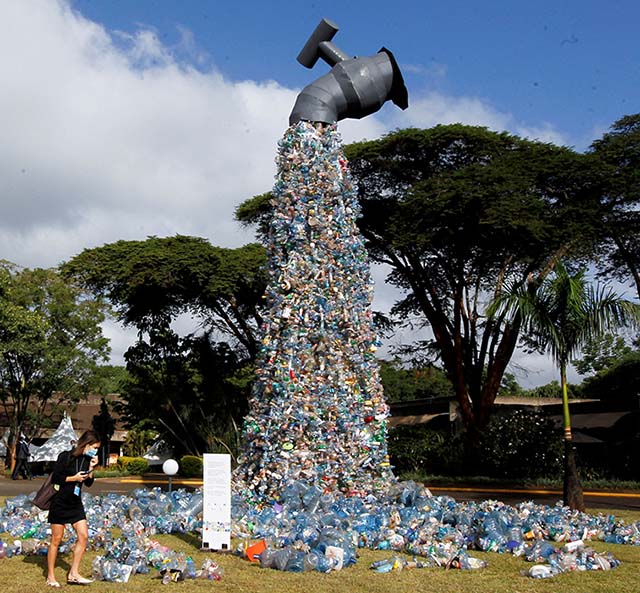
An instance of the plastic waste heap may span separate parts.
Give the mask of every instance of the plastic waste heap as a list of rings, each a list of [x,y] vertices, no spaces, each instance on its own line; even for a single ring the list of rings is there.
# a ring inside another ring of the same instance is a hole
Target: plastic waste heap
[[[261,502],[281,500],[286,486],[298,481],[325,492],[339,491],[353,496],[377,493],[394,481],[386,450],[386,422],[388,415],[375,357],[378,342],[374,333],[371,314],[372,287],[366,249],[355,223],[360,210],[336,127],[338,121],[345,118],[362,118],[378,110],[389,100],[404,110],[408,104],[408,93],[394,55],[384,47],[375,56],[351,58],[331,42],[339,27],[323,18],[296,59],[310,69],[321,58],[333,68],[308,86],[299,94],[289,119],[290,125],[279,145],[278,170],[272,201],[273,210],[268,245],[270,281],[265,297],[267,310],[262,349],[257,360],[257,378],[243,432],[244,442],[240,464],[235,474],[235,485],[247,498]]]
[[[270,282],[265,295],[267,312],[250,410],[244,425],[242,458],[233,478],[248,497],[264,501],[281,499],[284,486],[294,480],[303,480],[324,490],[363,495],[379,491],[394,480],[386,446],[388,409],[383,396],[375,354],[378,344],[371,315],[372,285],[366,249],[356,225],[359,207],[336,126],[300,121],[289,127],[279,145],[278,172],[272,199],[273,212],[268,243]]]

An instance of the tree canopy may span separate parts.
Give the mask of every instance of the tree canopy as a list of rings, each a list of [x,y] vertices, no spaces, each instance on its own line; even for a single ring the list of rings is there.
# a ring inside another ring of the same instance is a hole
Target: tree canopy
[[[4,261],[0,267],[0,401],[9,420],[12,436],[22,431],[33,436],[44,423],[47,405],[75,402],[88,392],[93,384],[98,363],[105,360],[109,352],[108,341],[102,334],[100,325],[105,318],[106,307],[102,300],[89,297],[53,269],[22,269]]]
[[[380,360],[380,376],[384,389],[385,397],[388,402],[394,402],[441,397],[450,397],[454,394],[451,383],[446,377],[442,370],[434,366],[419,368],[405,368],[396,360]]]
[[[266,281],[264,267],[266,260],[264,248],[257,244],[249,244],[236,249],[216,248],[203,238],[181,236],[163,238],[151,237],[144,241],[120,241],[84,251],[62,266],[63,273],[79,282],[88,290],[109,299],[124,324],[133,326],[143,333],[167,326],[180,314],[189,313],[201,319],[204,328],[222,333],[240,345],[252,357],[256,351],[256,328],[262,323],[259,308]]]
[[[237,443],[237,429],[247,411],[248,392],[252,373],[228,344],[212,342],[209,335],[179,337],[173,331],[162,333],[152,332],[148,342],[140,340],[129,349],[125,355],[130,378],[124,382],[122,394],[123,402],[115,406],[130,426],[136,426],[143,420],[145,428],[155,430],[167,442],[172,444],[176,455],[187,453],[195,455],[223,449],[234,454]]]
[[[610,366],[601,369],[594,375],[585,379],[582,385],[582,393],[585,398],[604,399],[622,401],[636,407],[640,399],[640,349],[629,352],[613,362]]]
[[[614,366],[616,362],[626,357],[634,352],[634,348],[627,343],[624,336],[608,332],[601,335],[594,336],[590,339],[582,346],[580,358],[572,360],[572,363],[577,372],[582,375],[604,371]],[[636,347],[640,346],[640,337],[635,340]]]

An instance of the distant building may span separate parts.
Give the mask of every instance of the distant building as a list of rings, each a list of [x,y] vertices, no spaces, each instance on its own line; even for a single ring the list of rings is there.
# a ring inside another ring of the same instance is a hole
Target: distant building
[[[109,394],[105,395],[89,394],[86,398],[74,405],[60,406],[48,405],[45,411],[50,427],[37,429],[31,441],[36,446],[42,445],[55,431],[63,417],[65,410],[71,419],[74,428],[78,436],[88,429],[92,428],[93,417],[99,414],[103,397],[108,405],[109,412],[115,421],[115,430],[110,442],[109,453],[109,463],[113,463],[122,453],[122,449],[128,433],[120,417],[113,408],[113,403],[119,401],[119,394]],[[0,412],[0,435],[4,432],[9,423],[4,408]],[[8,412],[11,413],[11,406],[7,404]]]
[[[570,399],[571,425],[575,445],[625,441],[640,431],[640,410],[628,401],[584,399]],[[456,398],[432,398],[427,399],[390,403],[391,416],[388,423],[390,427],[431,423],[440,427],[445,423],[455,423],[459,418]],[[562,425],[562,398],[507,397],[496,397],[493,410],[515,409],[541,412],[551,418],[560,429]]]

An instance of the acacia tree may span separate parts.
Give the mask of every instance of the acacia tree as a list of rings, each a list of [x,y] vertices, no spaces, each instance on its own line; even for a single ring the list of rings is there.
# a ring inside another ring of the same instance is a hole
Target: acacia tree
[[[21,269],[4,261],[0,267],[0,403],[9,422],[11,436],[8,450],[12,451],[16,435],[22,432],[32,437],[46,421],[47,409],[51,410],[52,405],[62,406],[76,403],[91,388],[98,363],[106,359],[109,352],[108,341],[102,334],[100,324],[105,318],[106,307],[101,300],[90,298],[77,287],[63,278],[53,269]]]
[[[518,341],[522,321],[516,318],[506,325],[486,318],[484,308],[506,280],[546,276],[560,255],[580,253],[583,221],[593,212],[592,184],[586,182],[587,159],[572,150],[471,126],[451,125],[424,130],[412,129],[397,131],[376,141],[351,144],[345,151],[358,188],[363,214],[359,223],[373,261],[389,266],[388,282],[400,288],[405,296],[396,303],[392,312],[401,320],[417,320],[432,331],[434,349],[453,387],[466,429],[476,439],[489,420],[491,409]],[[245,202],[236,212],[238,220],[256,224],[263,231],[270,212],[270,195],[263,194]]]
[[[580,481],[577,473],[573,446],[566,371],[572,357],[579,353],[583,345],[594,338],[607,332],[640,321],[640,306],[619,297],[609,289],[599,286],[594,288],[587,282],[584,269],[571,274],[562,263],[557,263],[553,274],[538,283],[531,276],[524,282],[517,282],[507,287],[495,300],[489,309],[489,315],[505,323],[519,319],[524,333],[534,347],[551,355],[559,369],[563,408],[563,418],[565,461],[563,495],[564,503],[572,508],[584,511],[584,503]]]
[[[266,280],[265,271],[266,256],[263,246],[252,244],[235,249],[225,249],[212,246],[203,238],[177,236],[166,238],[151,237],[145,241],[122,241],[83,251],[63,266],[64,273],[80,281],[85,288],[108,299],[113,305],[123,323],[138,329],[138,339],[125,354],[128,376],[122,383],[121,395],[125,403],[116,407],[131,427],[147,419],[147,427],[155,429],[179,451],[197,454],[220,447],[232,449],[237,426],[246,411],[251,362],[257,350],[257,330],[262,322],[260,308]],[[200,334],[180,337],[171,328],[172,321],[185,312],[200,320]]]

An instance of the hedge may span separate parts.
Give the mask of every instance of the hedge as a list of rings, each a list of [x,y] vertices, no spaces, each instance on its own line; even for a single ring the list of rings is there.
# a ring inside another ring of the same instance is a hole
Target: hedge
[[[201,457],[186,455],[179,460],[179,475],[187,477],[202,477],[203,473],[203,461]]]
[[[119,457],[116,466],[121,470],[133,475],[141,475],[149,471],[149,464],[146,459],[139,457],[134,457],[123,456]]]

